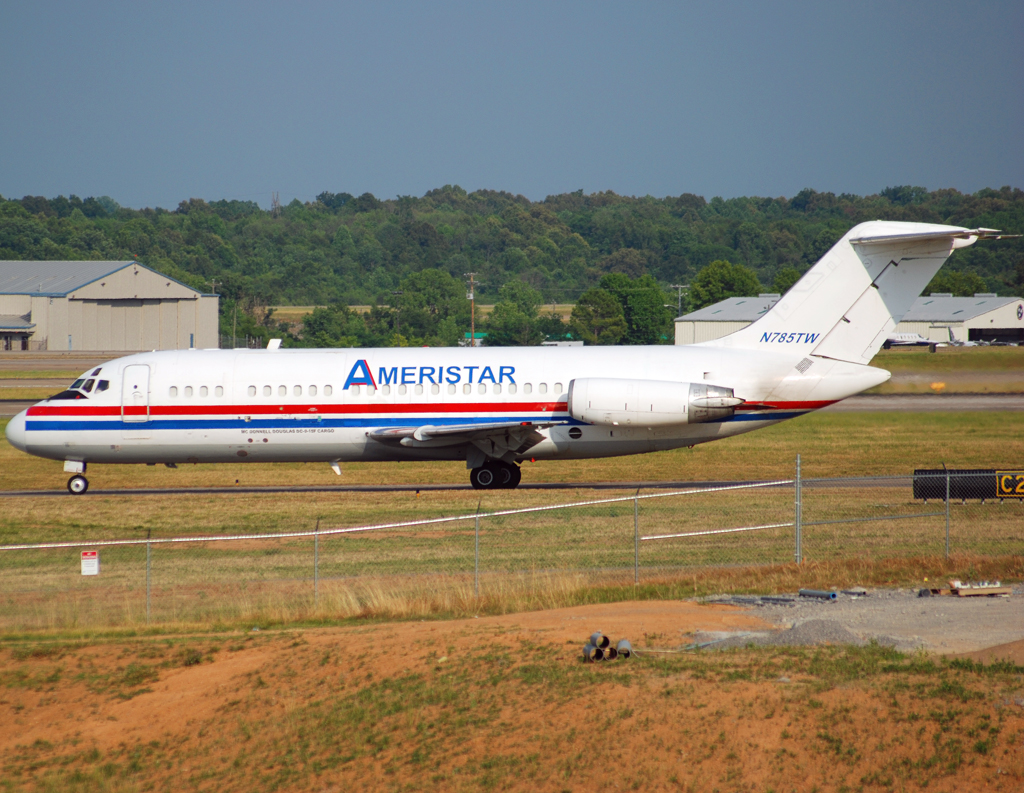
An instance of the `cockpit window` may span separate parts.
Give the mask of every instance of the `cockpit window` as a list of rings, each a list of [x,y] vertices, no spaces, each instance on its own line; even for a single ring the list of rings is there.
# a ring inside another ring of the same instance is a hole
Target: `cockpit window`
[[[91,374],[92,377],[95,377],[99,375],[101,371],[101,368],[96,368]]]
[[[96,393],[99,393],[105,391],[109,388],[109,380],[100,380],[99,381],[96,387]]]
[[[91,392],[93,387],[95,383],[95,379],[88,379],[81,389],[87,393]]]
[[[74,389],[80,388],[85,382],[85,378],[80,378],[75,380],[69,388]]]

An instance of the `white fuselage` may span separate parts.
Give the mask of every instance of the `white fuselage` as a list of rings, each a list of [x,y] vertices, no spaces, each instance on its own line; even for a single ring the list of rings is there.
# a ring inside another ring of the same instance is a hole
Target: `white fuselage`
[[[565,422],[540,430],[544,438],[517,459],[587,458],[633,454],[693,445],[750,431],[814,410],[885,381],[889,373],[867,366],[818,358],[803,368],[813,342],[794,341],[763,350],[724,349],[705,346],[530,348],[406,348],[306,350],[198,350],[143,353],[113,360],[83,374],[83,380],[108,381],[105,391],[94,386],[79,398],[42,401],[11,421],[6,434],[14,446],[41,457],[90,463],[145,463],[466,459],[466,446],[409,447],[377,441],[369,434],[382,428],[522,422]],[[728,420],[672,426],[598,426],[574,420],[567,412],[567,389],[575,378],[615,378],[713,384],[730,388],[745,401]]]

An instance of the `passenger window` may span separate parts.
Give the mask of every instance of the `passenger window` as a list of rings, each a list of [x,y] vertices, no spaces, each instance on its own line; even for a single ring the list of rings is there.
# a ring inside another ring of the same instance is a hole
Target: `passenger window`
[[[517,392],[517,388],[516,384],[513,383],[508,386],[508,393],[511,394],[516,394]]]
[[[399,395],[403,395],[407,394],[407,390],[408,390],[406,385],[400,385],[398,389],[398,393]]]
[[[563,385],[560,383],[555,383],[554,386],[554,393],[558,395],[562,394]]]
[[[282,385],[278,387],[278,395],[281,396],[286,396],[287,394],[287,386]]]
[[[524,394],[528,394],[532,393],[532,384],[528,383],[527,383],[525,384],[524,385]]]
[[[422,384],[417,384],[414,390],[415,394],[420,395],[422,395],[424,391]]]
[[[207,397],[209,392],[208,387],[204,386],[203,385],[200,389],[200,396],[203,397]]]
[[[496,394],[501,394],[502,390],[502,386],[499,384],[494,384],[493,387],[493,393]]]
[[[367,392],[366,392],[368,397],[371,397],[375,396],[376,392],[375,388],[371,386],[367,386]]]
[[[215,391],[215,395],[218,397],[222,397],[224,393],[224,390],[222,386],[216,386]]]
[[[87,393],[91,391],[95,383],[95,379],[88,379],[82,389]]]
[[[193,388],[190,386],[186,386],[184,389],[184,397],[189,398],[193,397]]]
[[[176,386],[171,386],[169,389],[169,397],[174,398],[178,397],[178,390]]]
[[[251,397],[255,397],[257,394],[257,390],[256,386],[252,385],[251,384],[248,388],[248,395]]]
[[[109,380],[100,380],[97,385],[96,392],[99,393],[105,391],[109,388]]]
[[[434,385],[431,385],[431,394],[434,395],[438,395],[440,392],[440,386],[436,384],[432,384]]]
[[[383,385],[381,388],[382,395],[386,395],[384,396],[390,395],[391,388],[390,385]]]
[[[349,390],[352,396],[359,396],[360,392],[360,385],[352,385]]]
[[[293,389],[293,395],[296,396],[301,396],[302,394],[302,387],[298,385],[296,385]]]
[[[538,389],[539,393],[543,394],[547,393],[547,384],[545,383],[540,383],[538,387]]]
[[[472,392],[472,385],[467,383],[468,384],[464,384],[463,389],[464,394],[471,394]]]
[[[263,395],[267,397],[271,396],[272,392],[272,390],[271,386],[267,385],[266,384],[263,388]]]
[[[457,390],[455,385],[450,383],[447,387],[447,393],[451,395],[455,394]]]
[[[486,384],[480,383],[478,385],[478,393],[481,394],[486,394],[487,390]]]
[[[316,396],[317,394],[317,387],[316,385],[313,385],[309,386],[308,391],[309,396]]]
[[[327,396],[331,396],[333,392],[332,386],[330,385],[325,385],[324,388],[324,395]]]

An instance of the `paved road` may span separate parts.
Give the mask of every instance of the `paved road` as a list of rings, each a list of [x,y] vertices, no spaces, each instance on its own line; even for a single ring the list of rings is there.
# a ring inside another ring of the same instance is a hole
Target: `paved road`
[[[889,412],[903,410],[913,412],[952,411],[961,412],[1014,411],[1024,410],[1024,394],[944,395],[921,394],[917,395],[865,395],[852,397],[823,410],[833,412]],[[0,418],[13,416],[36,402],[31,400],[5,400],[0,397]]]

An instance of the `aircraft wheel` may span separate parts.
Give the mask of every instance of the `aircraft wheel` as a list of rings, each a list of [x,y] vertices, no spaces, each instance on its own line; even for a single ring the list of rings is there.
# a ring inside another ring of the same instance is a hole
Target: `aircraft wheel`
[[[513,465],[510,466],[511,472],[511,478],[509,482],[506,486],[509,489],[515,489],[520,484],[522,475],[521,469],[517,466]]]
[[[493,489],[500,486],[500,470],[495,467],[490,462],[482,466],[471,470],[470,479],[472,485],[474,489]]]
[[[74,495],[80,495],[85,493],[88,489],[89,484],[86,478],[81,475],[75,475],[70,478],[67,483],[67,488],[70,493]]]

